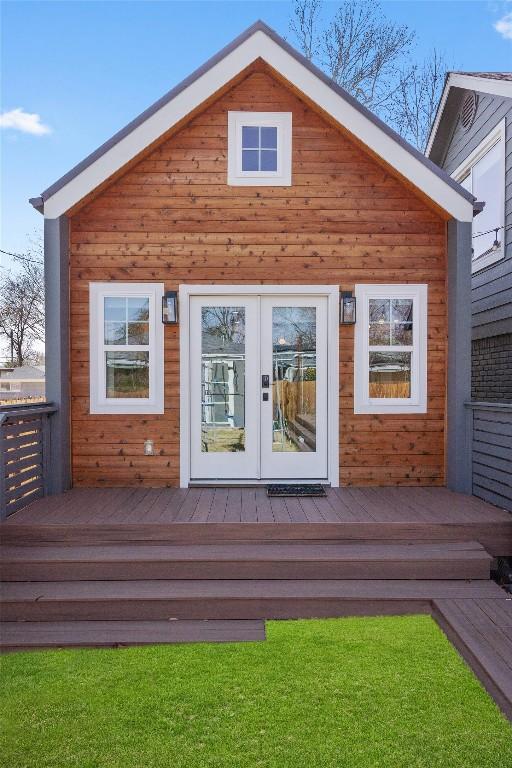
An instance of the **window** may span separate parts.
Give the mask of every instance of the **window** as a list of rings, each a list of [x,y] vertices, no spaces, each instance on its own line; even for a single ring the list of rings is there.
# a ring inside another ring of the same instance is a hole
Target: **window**
[[[91,413],[163,413],[163,326],[159,315],[164,288],[163,284],[101,283],[90,283],[90,409]]]
[[[486,202],[483,211],[476,216],[473,222],[473,245],[472,271],[474,272],[488,266],[504,257],[504,224],[505,156],[505,128],[503,120],[481,143],[457,169],[453,176],[458,181],[480,201]]]
[[[291,164],[292,114],[288,113],[228,112],[228,185],[248,185],[287,186],[291,185]]]
[[[354,407],[355,413],[425,413],[427,408],[427,285],[356,285],[355,295],[357,299],[358,315],[355,331],[355,366]]]

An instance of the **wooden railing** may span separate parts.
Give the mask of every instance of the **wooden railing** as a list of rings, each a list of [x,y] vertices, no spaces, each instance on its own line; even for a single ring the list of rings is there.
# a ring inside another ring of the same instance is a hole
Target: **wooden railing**
[[[49,474],[50,442],[51,438],[50,429],[52,415],[58,409],[48,402],[36,405],[8,405],[0,407],[0,520],[4,518],[46,494],[48,486]]]
[[[469,444],[468,449],[472,451],[472,485],[474,495],[512,512],[512,403],[467,402],[469,417]]]

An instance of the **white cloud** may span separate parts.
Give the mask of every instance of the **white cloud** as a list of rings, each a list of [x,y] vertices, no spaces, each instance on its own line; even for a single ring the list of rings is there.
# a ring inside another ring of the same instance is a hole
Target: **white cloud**
[[[0,114],[0,128],[11,129],[34,135],[42,135],[51,133],[51,128],[43,123],[39,114],[35,113],[29,113],[20,108],[14,109]]]
[[[494,24],[494,27],[499,34],[505,39],[512,39],[512,13],[507,13],[500,19]]]

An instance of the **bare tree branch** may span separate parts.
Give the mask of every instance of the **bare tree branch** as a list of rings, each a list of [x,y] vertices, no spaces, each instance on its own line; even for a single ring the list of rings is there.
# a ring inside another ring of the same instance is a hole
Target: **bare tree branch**
[[[398,86],[389,111],[389,117],[399,133],[418,148],[424,151],[428,139],[429,131],[435,117],[437,107],[444,83],[445,74],[449,67],[443,54],[434,48],[429,56],[422,62],[414,64],[402,70]]]
[[[319,48],[318,27],[319,16],[321,5],[321,0],[296,0],[294,8],[294,16],[290,21],[289,26],[291,31],[296,37],[299,42],[303,54],[310,60],[315,59],[318,53]]]
[[[34,343],[44,341],[44,282],[43,249],[42,242],[39,240],[31,243],[25,254],[9,254],[20,268],[15,271],[8,271],[0,275],[0,335],[8,344],[12,335],[16,366],[20,366],[35,357]]]
[[[436,49],[421,63],[412,59],[412,47],[417,34],[406,25],[398,24],[386,18],[378,0],[342,0],[330,20],[324,21],[322,14],[323,3],[319,0],[295,0],[294,11],[289,28],[295,36],[302,51],[307,58],[314,61],[340,85],[393,127],[405,138],[420,149],[424,148],[435,112],[447,67],[444,56]]]
[[[295,0],[294,15],[289,27],[296,37],[303,53],[308,58],[315,61],[338,83],[368,107],[375,110],[388,102],[396,87],[400,65],[408,53],[416,34],[405,25],[400,25],[386,19],[377,0],[343,0],[332,19],[324,26],[320,15],[321,5],[320,0]]]

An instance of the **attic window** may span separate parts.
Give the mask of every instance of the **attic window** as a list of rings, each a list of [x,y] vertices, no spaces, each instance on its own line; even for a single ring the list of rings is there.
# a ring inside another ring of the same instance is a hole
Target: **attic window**
[[[292,117],[291,113],[228,112],[228,184],[250,186],[291,186],[291,165]]]
[[[469,130],[473,124],[476,114],[478,102],[478,95],[473,91],[468,91],[465,96],[460,111],[460,122],[466,132]]]

